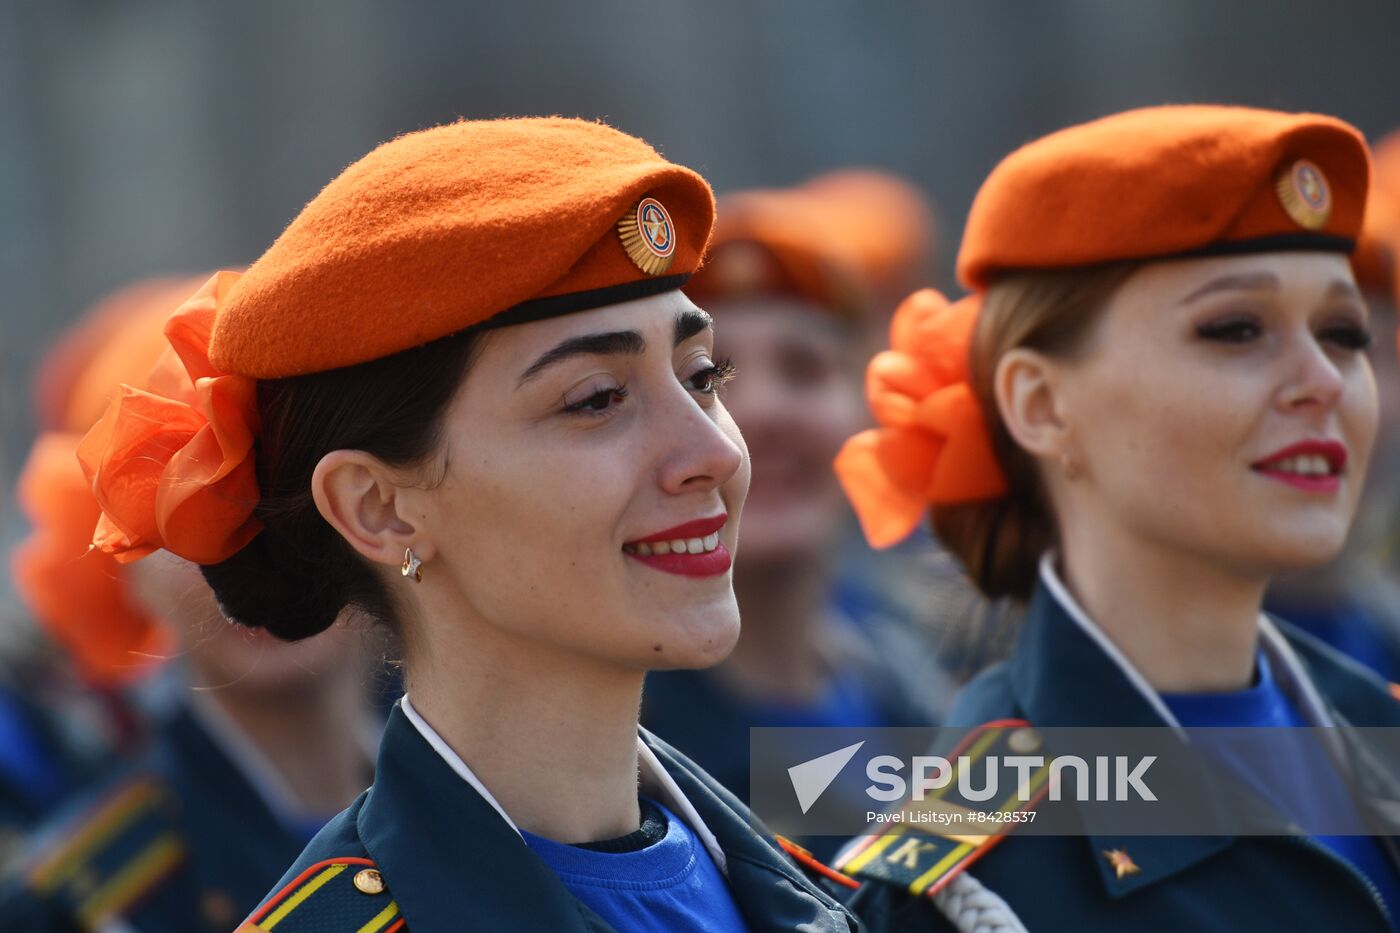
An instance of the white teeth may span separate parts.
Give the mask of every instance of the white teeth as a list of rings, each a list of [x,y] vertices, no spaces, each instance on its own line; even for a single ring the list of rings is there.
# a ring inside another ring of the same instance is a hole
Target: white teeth
[[[1327,459],[1320,455],[1300,455],[1279,461],[1272,466],[1275,470],[1306,476],[1328,476],[1333,472]]]
[[[701,538],[678,539],[646,543],[624,544],[623,551],[640,556],[663,556],[669,554],[701,554],[713,551],[719,546],[720,534],[716,532]]]

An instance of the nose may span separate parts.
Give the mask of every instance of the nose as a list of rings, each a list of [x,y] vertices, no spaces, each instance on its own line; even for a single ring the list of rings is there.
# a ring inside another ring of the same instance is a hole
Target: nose
[[[670,494],[709,491],[722,486],[737,474],[748,455],[741,437],[717,400],[708,408],[702,408],[690,394],[681,389],[658,412],[658,423],[655,427],[660,444],[659,477],[663,489]]]
[[[1279,395],[1279,404],[1286,411],[1327,410],[1335,407],[1345,388],[1346,382],[1335,360],[1312,333],[1296,341],[1291,376]]]

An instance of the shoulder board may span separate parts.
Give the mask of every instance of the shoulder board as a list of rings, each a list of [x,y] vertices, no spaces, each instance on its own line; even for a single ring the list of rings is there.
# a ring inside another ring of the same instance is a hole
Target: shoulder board
[[[916,896],[933,896],[1002,840],[1016,824],[1012,822],[989,822],[975,818],[982,815],[1033,811],[1047,793],[1048,763],[1032,773],[1026,795],[1017,786],[1001,799],[969,801],[959,791],[957,774],[960,764],[970,767],[987,756],[1028,755],[1040,747],[1040,737],[1025,720],[996,720],[975,728],[946,757],[954,769],[950,782],[925,794],[923,800],[908,800],[892,809],[900,818],[890,822],[881,834],[860,837],[837,857],[834,867],[855,878],[896,885]],[[928,819],[931,814],[940,814],[940,820]]]
[[[325,860],[312,865],[260,906],[234,933],[341,933],[405,933],[405,922],[374,862],[364,858],[345,857]]]
[[[68,912],[88,928],[94,928],[107,918],[119,915],[155,890],[182,867],[187,849],[176,822],[176,801],[167,788],[154,778],[142,777],[121,782],[73,820],[69,820],[26,870],[26,885],[45,899],[66,904]]]

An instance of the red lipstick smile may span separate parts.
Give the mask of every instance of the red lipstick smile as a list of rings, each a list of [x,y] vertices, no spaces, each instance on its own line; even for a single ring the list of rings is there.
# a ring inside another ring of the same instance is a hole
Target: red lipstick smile
[[[1348,458],[1348,450],[1344,444],[1330,440],[1307,440],[1290,445],[1252,464],[1251,469],[1262,475],[1305,491],[1319,493],[1335,493],[1340,487],[1340,483]]]
[[[719,540],[719,531],[727,521],[727,512],[716,516],[692,521],[623,544],[623,552],[630,558],[658,570],[683,576],[704,577],[719,575],[729,570],[732,563],[731,555]]]

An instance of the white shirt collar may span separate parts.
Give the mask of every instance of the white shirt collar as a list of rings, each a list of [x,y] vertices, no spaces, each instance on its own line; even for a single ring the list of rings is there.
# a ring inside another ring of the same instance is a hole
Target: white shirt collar
[[[727,873],[727,860],[716,839],[674,780],[661,764],[654,753],[639,736],[638,741],[638,770],[640,791],[661,803],[684,820],[696,834],[722,872]],[[520,834],[519,828],[500,804],[461,757],[442,738],[412,705],[408,696],[404,695],[399,702],[408,720],[451,769],[466,782],[496,811],[511,829]]]
[[[1092,620],[1064,585],[1055,568],[1055,551],[1047,551],[1041,558],[1039,570],[1042,583],[1071,618],[1100,648],[1165,723],[1180,731],[1180,724],[1155,690],[1131,662]],[[1281,689],[1300,705],[1300,711],[1309,723],[1318,726],[1330,726],[1334,724],[1318,692],[1307,675],[1296,655],[1276,626],[1262,612],[1258,618],[1260,647],[1267,657]]]

